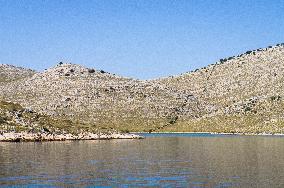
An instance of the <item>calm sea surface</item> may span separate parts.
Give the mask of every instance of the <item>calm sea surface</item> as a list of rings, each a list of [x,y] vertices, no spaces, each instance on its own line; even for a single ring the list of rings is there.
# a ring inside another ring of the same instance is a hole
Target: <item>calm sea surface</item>
[[[76,187],[80,186],[89,187],[284,187],[284,137],[262,136],[215,136],[204,134],[151,134],[142,140],[119,140],[97,141],[52,142],[36,143],[0,143],[0,186],[27,187]]]

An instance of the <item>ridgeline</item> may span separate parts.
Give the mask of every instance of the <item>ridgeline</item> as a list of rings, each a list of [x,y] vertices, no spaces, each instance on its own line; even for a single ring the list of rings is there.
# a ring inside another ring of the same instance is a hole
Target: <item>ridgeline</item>
[[[9,65],[0,65],[0,99],[18,104],[43,116],[58,120],[71,121],[70,125],[65,124],[59,128],[68,130],[77,126],[90,129],[103,130],[116,130],[124,132],[150,132],[154,131],[163,132],[205,132],[228,133],[246,133],[257,134],[266,133],[273,134],[277,133],[284,134],[284,44],[279,44],[267,48],[252,50],[240,55],[222,59],[216,63],[200,69],[177,76],[145,81],[117,76],[104,71],[87,68],[78,65],[61,63],[54,67],[39,73],[34,71]],[[52,126],[59,127],[55,123],[49,123],[49,130]],[[0,118],[0,125],[5,123]]]

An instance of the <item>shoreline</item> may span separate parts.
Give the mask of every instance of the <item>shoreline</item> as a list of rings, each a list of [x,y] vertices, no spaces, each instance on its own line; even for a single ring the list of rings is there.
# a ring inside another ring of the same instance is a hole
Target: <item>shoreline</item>
[[[130,134],[202,134],[219,135],[230,135],[247,136],[284,136],[284,133],[227,133],[223,132],[225,133],[209,132],[150,132],[152,133],[146,132],[130,132]]]
[[[278,133],[270,134],[272,133],[258,133],[260,134],[252,133],[227,133],[205,132],[150,132],[152,133],[146,132],[141,132],[119,133],[111,133],[107,134],[103,133],[94,133],[86,132],[80,133],[76,135],[68,133],[64,134],[62,133],[58,134],[54,133],[37,133],[21,132],[17,133],[13,132],[10,132],[6,133],[0,133],[0,142],[37,142],[60,141],[69,141],[92,140],[100,140],[123,139],[144,139],[145,137],[138,134],[197,134],[220,135],[243,136],[284,136],[284,134]]]
[[[90,140],[101,140],[122,139],[143,139],[144,137],[142,136],[130,133],[110,133],[110,134],[83,132],[85,133],[79,133],[78,135],[70,134],[71,133],[65,134],[61,134],[41,133],[37,133],[21,132],[17,133],[13,132],[8,132],[10,133],[0,133],[0,142],[33,142],[54,141],[69,141]]]

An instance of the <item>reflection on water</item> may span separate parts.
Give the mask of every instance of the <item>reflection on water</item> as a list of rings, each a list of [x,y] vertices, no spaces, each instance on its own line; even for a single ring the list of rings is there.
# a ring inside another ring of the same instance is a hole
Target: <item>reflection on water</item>
[[[159,137],[148,137],[143,140],[124,140],[57,142],[33,143],[0,143],[0,185],[37,186],[42,185],[47,186],[64,186],[68,187],[89,186],[118,187],[138,187],[142,186],[153,187],[267,187],[284,187],[284,137],[238,136],[211,136],[201,135],[197,136],[187,135],[178,136],[173,134],[169,137],[165,136]]]

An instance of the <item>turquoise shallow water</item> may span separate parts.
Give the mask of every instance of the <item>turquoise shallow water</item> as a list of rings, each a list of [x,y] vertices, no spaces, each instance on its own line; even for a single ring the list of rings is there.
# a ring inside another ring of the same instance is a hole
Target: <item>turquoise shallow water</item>
[[[276,136],[242,136],[195,134],[143,134],[147,138],[142,140],[114,140],[59,142],[29,143],[0,143],[0,186],[7,187],[91,187],[284,187],[284,137]]]

